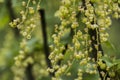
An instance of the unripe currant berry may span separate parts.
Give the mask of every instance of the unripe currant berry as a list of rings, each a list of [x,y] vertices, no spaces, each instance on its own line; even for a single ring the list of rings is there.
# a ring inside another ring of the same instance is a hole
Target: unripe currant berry
[[[101,65],[100,63],[100,68],[104,70],[106,69],[106,65],[107,64],[103,63]]]
[[[35,12],[33,7],[29,7],[29,13],[32,14]]]
[[[24,1],[22,1],[22,6],[26,6],[26,2]]]
[[[34,0],[32,2],[35,6],[36,2],[35,0]]]
[[[115,77],[115,72],[112,71],[108,73],[110,77]]]

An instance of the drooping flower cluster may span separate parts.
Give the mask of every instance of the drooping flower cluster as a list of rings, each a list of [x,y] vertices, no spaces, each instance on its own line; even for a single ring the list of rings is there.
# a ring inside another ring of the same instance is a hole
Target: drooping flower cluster
[[[25,9],[24,11],[24,9],[20,11],[21,17],[21,18],[14,19],[13,22],[10,23],[10,26],[14,28],[15,27],[16,27],[21,31],[19,32],[23,35],[22,36],[28,39],[32,38],[31,37],[31,33],[36,26],[35,19],[36,15],[34,15],[38,13],[37,12],[40,8],[40,6],[39,5],[41,0],[29,0],[26,2],[27,1],[22,1],[22,5]]]
[[[110,78],[115,76],[115,74],[110,71],[108,66],[102,61],[101,57],[103,56],[103,52],[101,48],[101,44],[102,42],[106,42],[109,35],[106,31],[110,26],[112,24],[111,17],[112,15],[115,19],[120,17],[119,13],[120,13],[119,3],[120,4],[119,0],[61,0],[61,5],[55,15],[56,16],[60,19],[61,23],[60,25],[55,25],[55,34],[52,35],[54,44],[50,46],[50,47],[52,51],[49,57],[51,61],[52,67],[47,69],[49,72],[54,74],[55,75],[51,78],[54,80],[59,80],[70,77],[75,78],[72,80],[79,80],[88,79],[84,76],[90,75],[94,75],[98,77],[97,79],[101,77],[106,77],[106,74],[107,75],[111,76],[105,79],[110,80]],[[36,12],[39,8],[39,4],[41,0],[28,0],[27,2],[23,1],[22,4],[25,8],[25,12],[23,9],[20,13],[22,18],[18,18],[14,20],[14,21],[10,23],[11,27],[16,27],[21,31],[19,32],[23,35],[23,39],[20,44],[20,48],[19,55],[15,57],[15,66],[13,67],[13,71],[15,74],[15,80],[21,80],[25,79],[25,73],[24,73],[26,68],[29,64],[33,64],[35,60],[36,59],[30,56],[29,55],[29,49],[27,45],[28,38],[29,39],[31,39],[31,34],[36,26],[36,22],[35,22],[37,17],[33,17],[37,14]],[[48,73],[41,69],[40,72],[42,74],[48,75]],[[39,70],[38,65],[35,65],[34,71],[35,70]],[[46,65],[44,61],[42,62],[41,60],[41,64]],[[33,73],[37,74],[37,71]],[[74,68],[74,72],[72,72],[73,70],[72,69]],[[104,72],[104,71],[105,70],[109,72]],[[38,57],[41,58],[43,57]],[[99,71],[102,70],[103,70],[103,71]]]
[[[20,49],[18,55],[14,58],[15,60],[15,64],[12,68],[13,71],[15,76],[14,79],[15,80],[21,80],[25,79],[25,73],[26,69],[28,66],[29,65],[34,63],[34,60],[32,56],[29,56],[30,52],[29,54],[30,51],[28,46],[27,46],[29,38],[30,40],[31,38],[31,34],[36,26],[36,24],[37,26],[36,21],[39,20],[37,16],[38,16],[38,13],[37,12],[40,8],[40,4],[41,0],[23,0],[21,4],[22,4],[23,8],[20,12],[21,16],[21,18],[18,18],[14,20],[10,24],[11,27],[15,28],[17,27],[20,32],[20,33],[23,37],[21,42],[20,45]]]
[[[59,25],[55,25],[55,35],[54,33],[52,37],[53,37],[54,45],[52,45],[50,46],[53,51],[51,53],[49,57],[49,60],[50,58],[52,64],[52,68],[48,68],[48,72],[49,71],[55,74],[55,75],[53,78],[53,80],[60,80],[65,78],[63,77],[68,75],[66,74],[73,74],[70,72],[75,63],[76,63],[78,67],[76,67],[76,68],[78,72],[78,77],[74,80],[81,80],[84,78],[83,75],[85,73],[99,75],[98,66],[100,66],[100,69],[108,69],[108,68],[105,63],[104,63],[99,59],[103,56],[103,52],[101,48],[101,43],[106,42],[109,35],[106,31],[110,26],[112,24],[111,17],[112,16],[116,18],[118,18],[120,17],[119,12],[120,14],[119,1],[115,0],[62,0],[61,3],[61,5],[55,15],[56,16],[61,20],[61,24]],[[103,71],[102,75],[103,73],[106,75]],[[66,37],[67,39],[64,38]],[[69,41],[64,41],[67,40]]]

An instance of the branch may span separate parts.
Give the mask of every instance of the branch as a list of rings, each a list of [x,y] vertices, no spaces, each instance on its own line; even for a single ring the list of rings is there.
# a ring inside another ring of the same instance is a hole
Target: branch
[[[95,60],[96,62],[97,60],[97,51],[100,51],[102,52],[102,55],[104,55],[103,50],[101,45],[99,32],[99,28],[91,29],[89,27],[89,31],[88,32],[90,36],[91,43],[92,49],[93,49],[91,53],[94,54],[92,56]],[[95,45],[98,45],[98,50],[95,48]],[[97,40],[97,38],[98,38],[98,39]]]
[[[33,65],[29,64],[26,69],[26,73],[28,80],[35,80],[35,79],[32,73],[32,66]]]
[[[91,57],[95,59],[95,61],[99,60],[97,58],[97,54],[98,52],[96,51],[101,51],[103,57],[104,55],[104,54],[101,44],[100,35],[99,28],[95,28],[95,29],[88,28],[88,34],[90,35],[91,45],[92,49],[91,54],[92,52]],[[104,80],[104,77],[105,77],[105,80],[106,80],[107,77],[109,77],[108,73],[107,76],[106,76],[102,76],[101,72],[104,72],[106,75],[107,71],[106,70],[102,70],[98,65],[97,69],[98,69],[101,80]],[[81,0],[83,1],[83,6],[86,11],[87,8],[85,2],[85,0]],[[91,1],[90,4],[94,7],[93,3]],[[95,48],[95,45],[98,45],[98,49]],[[91,21],[91,24],[94,24],[94,19],[92,23]],[[105,63],[104,61],[103,63]],[[94,13],[95,15],[95,12]]]
[[[48,41],[47,37],[46,26],[45,15],[45,11],[42,9],[40,9],[39,12],[41,18],[42,32],[44,44],[44,49],[46,60],[48,67],[52,68],[51,63],[48,57],[49,57],[50,52],[49,51],[48,43],[47,39]],[[50,73],[51,76],[55,75],[53,74],[55,73]]]
[[[12,7],[12,0],[6,0],[6,6],[10,17],[10,21],[13,21],[16,17],[16,16]],[[16,37],[19,37],[19,30],[16,28],[13,29]]]

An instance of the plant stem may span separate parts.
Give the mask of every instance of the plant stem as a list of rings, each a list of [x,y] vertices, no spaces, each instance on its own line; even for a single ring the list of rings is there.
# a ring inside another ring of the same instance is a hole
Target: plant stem
[[[91,54],[91,58],[94,58],[96,63],[98,60],[97,55],[99,50],[100,51],[101,51],[103,57],[104,55],[104,54],[101,44],[100,35],[99,28],[95,28],[95,29],[88,28],[88,33],[90,37],[91,43],[91,45],[90,45],[92,48]],[[100,69],[99,65],[97,68],[98,69],[101,80],[104,80],[104,76],[102,76],[101,72],[104,72],[106,75],[107,71],[105,70]],[[87,8],[85,3],[87,2],[84,0],[82,0],[84,9],[86,10]],[[94,20],[90,23],[92,24],[96,24],[94,21]],[[94,7],[93,3],[91,1],[90,4]],[[98,49],[96,49],[95,45],[99,46],[98,47]],[[110,76],[107,75],[105,79]],[[94,14],[96,14],[95,11]]]
[[[12,0],[6,0],[6,6],[10,17],[10,21],[13,21],[16,17],[16,16],[12,7]],[[20,36],[19,31],[17,28],[12,29],[14,30],[14,33],[17,38]]]
[[[46,25],[45,16],[45,11],[42,9],[40,9],[39,12],[41,18],[42,32],[44,45],[44,49],[46,60],[46,64],[47,62],[48,67],[52,68],[51,63],[48,57],[49,57],[50,52],[49,51],[48,41],[46,40],[48,40],[47,37]],[[55,73],[50,73],[51,76],[55,75],[53,74]]]
[[[28,80],[35,80],[34,76],[32,74],[32,64],[29,64],[26,69],[26,73]]]

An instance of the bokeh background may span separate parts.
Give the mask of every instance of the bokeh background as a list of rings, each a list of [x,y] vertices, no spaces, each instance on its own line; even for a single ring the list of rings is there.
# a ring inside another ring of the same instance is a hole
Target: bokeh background
[[[13,74],[12,69],[11,69],[14,63],[14,58],[18,53],[20,47],[19,47],[22,37],[21,35],[17,34],[15,29],[14,29],[9,26],[9,22],[10,22],[15,18],[20,17],[20,10],[24,9],[25,8],[21,6],[22,2],[22,0],[0,0],[0,80],[13,80]],[[109,55],[114,57],[115,55],[118,58],[120,58],[120,19],[112,19],[112,24],[109,30],[108,31],[109,35],[108,42],[104,43],[103,46],[104,52]],[[45,11],[45,15],[47,24],[47,29],[48,41],[49,45],[52,44],[52,40],[51,36],[54,32],[54,25],[56,24],[60,24],[60,23],[59,19],[54,16],[54,14],[58,9],[60,4],[60,0],[42,0],[40,5],[42,9],[46,10]],[[30,47],[34,44],[34,42],[37,40],[38,43],[37,46],[42,52],[43,48],[43,43],[41,33],[41,25],[36,26],[38,27],[34,30],[31,41],[29,48]],[[39,24],[40,21],[38,21],[38,25]],[[26,1],[28,0],[24,0]],[[44,78],[43,80],[45,80]],[[13,10],[10,10],[11,9]]]

